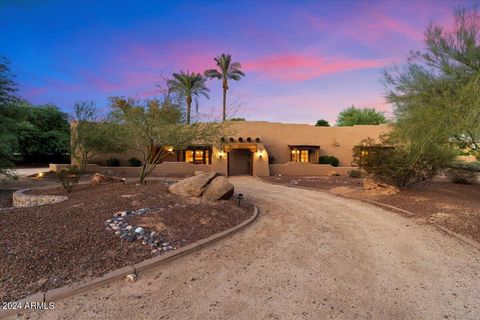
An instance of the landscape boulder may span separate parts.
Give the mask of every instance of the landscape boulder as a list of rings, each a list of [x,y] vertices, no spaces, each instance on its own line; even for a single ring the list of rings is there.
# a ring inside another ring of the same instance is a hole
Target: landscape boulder
[[[384,180],[379,178],[372,175],[369,175],[363,179],[363,189],[377,194],[384,195],[397,194],[400,192],[399,188],[392,184],[387,182]]]
[[[234,192],[234,186],[223,176],[218,176],[211,181],[211,182],[206,188],[205,192],[203,194],[202,198],[208,201],[227,200],[233,196]]]
[[[105,183],[125,183],[125,179],[124,178],[112,177],[108,177],[100,173],[95,173],[92,177],[91,175],[90,181],[91,185],[97,185]]]
[[[171,193],[182,196],[193,197],[200,197],[203,193],[205,191],[206,187],[214,178],[218,176],[218,173],[214,172],[207,172],[205,173],[201,173],[197,175],[181,180],[173,184],[168,188]]]

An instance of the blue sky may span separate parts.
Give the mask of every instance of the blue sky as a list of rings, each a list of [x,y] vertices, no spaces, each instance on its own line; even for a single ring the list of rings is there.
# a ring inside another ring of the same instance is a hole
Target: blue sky
[[[246,77],[240,81],[231,83],[229,93],[230,114],[252,120],[311,123],[322,117],[333,122],[339,111],[353,104],[363,107],[374,107],[388,113],[391,107],[383,99],[382,70],[395,62],[404,62],[409,51],[423,49],[423,32],[431,19],[447,27],[451,26],[453,7],[459,4],[472,5],[467,1],[193,1],[18,1],[1,0],[0,5],[0,53],[9,59],[20,88],[20,95],[36,104],[53,103],[69,113],[77,100],[95,100],[99,107],[107,106],[107,97],[117,95],[144,98],[154,94],[156,82],[176,71],[187,70],[200,72],[214,66],[213,58],[220,53],[229,53],[242,64]],[[212,119],[221,117],[221,84],[217,81],[209,81],[211,100],[200,100],[200,111],[203,117]]]

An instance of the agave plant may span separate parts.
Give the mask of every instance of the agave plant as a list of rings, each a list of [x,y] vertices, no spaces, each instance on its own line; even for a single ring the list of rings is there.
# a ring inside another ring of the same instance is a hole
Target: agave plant
[[[209,89],[205,86],[206,79],[199,73],[192,73],[180,71],[179,73],[173,73],[173,79],[168,80],[167,83],[170,92],[173,92],[185,98],[187,109],[186,120],[187,124],[190,124],[191,118],[191,105],[194,98],[196,100],[197,108],[198,112],[198,102],[197,97],[203,96],[209,99],[209,94],[208,96]]]
[[[245,74],[241,71],[241,67],[240,63],[236,62],[232,62],[232,57],[228,54],[222,54],[214,59],[218,68],[219,69],[209,69],[204,72],[205,77],[212,79],[214,78],[222,80],[223,96],[223,121],[227,120],[226,119],[226,98],[227,90],[229,89],[228,84],[228,80],[233,79],[231,80],[239,81]]]

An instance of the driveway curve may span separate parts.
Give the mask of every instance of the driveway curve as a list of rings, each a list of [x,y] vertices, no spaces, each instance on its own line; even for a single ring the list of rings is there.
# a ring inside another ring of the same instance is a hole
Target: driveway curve
[[[136,283],[117,282],[106,287],[57,302],[54,310],[23,315],[44,319],[331,319],[479,319],[480,312],[480,252],[427,226],[419,225],[398,215],[359,201],[341,198],[321,192],[269,184],[250,177],[230,177],[237,190],[256,202],[260,209],[260,216],[254,224],[231,237],[167,264],[139,277]]]

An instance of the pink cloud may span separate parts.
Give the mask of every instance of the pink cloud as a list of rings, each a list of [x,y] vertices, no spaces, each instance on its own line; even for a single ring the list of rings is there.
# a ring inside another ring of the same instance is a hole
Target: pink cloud
[[[324,75],[345,72],[360,69],[383,67],[391,61],[384,59],[354,59],[343,57],[323,57],[310,55],[296,54],[282,54],[280,55],[275,55],[248,61],[243,64],[246,71],[256,72],[266,74],[267,76],[287,81],[301,81],[316,78]]]
[[[367,45],[380,46],[390,48],[402,48],[405,44],[404,40],[413,43],[423,43],[425,27],[431,19],[443,25],[447,25],[451,24],[450,19],[452,11],[452,4],[447,2],[439,2],[417,1],[408,3],[402,2],[397,4],[390,2],[360,3],[355,9],[355,13],[346,10],[343,15],[337,16],[333,22],[328,19],[321,18],[310,12],[303,12],[302,15],[311,27],[315,29],[337,37],[346,37]],[[398,41],[400,36],[404,41]]]

